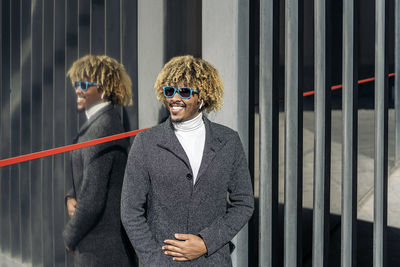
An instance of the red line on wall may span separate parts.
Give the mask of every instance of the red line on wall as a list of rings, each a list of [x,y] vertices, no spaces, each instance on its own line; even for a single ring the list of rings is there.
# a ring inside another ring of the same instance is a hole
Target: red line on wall
[[[62,153],[95,145],[112,141],[129,137],[133,136],[139,133],[148,129],[149,128],[144,128],[146,129],[141,129],[114,135],[101,138],[80,143],[69,145],[51,149],[33,153],[19,156],[0,160],[0,167],[2,167],[19,163],[27,161],[45,157]]]

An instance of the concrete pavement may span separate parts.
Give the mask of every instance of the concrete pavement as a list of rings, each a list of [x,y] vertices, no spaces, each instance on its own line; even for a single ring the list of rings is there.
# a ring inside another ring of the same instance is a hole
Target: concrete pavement
[[[26,267],[31,265],[21,263],[16,261],[16,260],[4,254],[1,254],[0,252],[0,267]]]
[[[370,206],[366,206],[373,195],[374,165],[374,110],[359,110],[358,122],[358,201],[359,219],[364,219],[368,221],[372,221],[373,210]],[[332,110],[332,117],[331,169],[331,213],[341,215],[341,189],[342,155],[342,119],[341,110]],[[313,205],[314,139],[314,112],[310,111],[305,111],[303,117],[303,207],[312,209]],[[388,191],[389,199],[389,206],[393,206],[393,210],[389,209],[390,216],[389,225],[399,227],[400,223],[400,217],[393,217],[395,213],[400,215],[400,197],[394,197],[400,195],[400,186],[393,186],[400,178],[393,178],[389,178],[390,190]],[[279,202],[284,203],[284,113],[280,113],[279,126]],[[394,114],[392,110],[389,111],[389,138],[388,142],[389,148],[388,162],[390,171],[394,166]],[[255,193],[258,197],[258,167],[256,164],[255,177]],[[258,143],[258,114],[256,120],[256,144]],[[259,155],[258,147],[256,145],[255,153],[255,160],[258,161]],[[389,172],[391,176],[396,175],[400,176],[400,170]]]

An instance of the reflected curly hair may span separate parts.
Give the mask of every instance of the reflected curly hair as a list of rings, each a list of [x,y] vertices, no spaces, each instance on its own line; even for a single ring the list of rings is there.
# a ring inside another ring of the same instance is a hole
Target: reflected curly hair
[[[116,60],[105,55],[87,55],[80,58],[73,63],[67,74],[70,78],[72,83],[75,81],[79,81],[87,79],[91,82],[95,82],[98,84],[99,92],[105,91],[105,95],[114,105],[127,106],[132,104],[132,88],[131,90],[132,83],[123,65],[116,61]]]
[[[154,87],[159,101],[163,101],[164,105],[167,103],[163,91],[163,86],[176,86],[180,83],[184,83],[188,87],[199,90],[199,97],[204,100],[205,104],[204,108],[207,112],[219,110],[223,103],[224,87],[222,81],[216,68],[206,61],[202,59],[194,57],[190,55],[183,56],[178,56],[173,58],[165,64],[158,76]]]

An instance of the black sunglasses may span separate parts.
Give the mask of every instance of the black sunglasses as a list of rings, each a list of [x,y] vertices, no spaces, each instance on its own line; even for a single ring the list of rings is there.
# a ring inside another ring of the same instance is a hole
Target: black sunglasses
[[[75,81],[74,83],[74,87],[75,91],[79,86],[83,92],[86,92],[90,86],[97,86],[97,83],[93,82],[83,81]]]
[[[193,89],[186,87],[182,87],[178,88],[170,86],[164,86],[163,89],[164,95],[166,98],[170,98],[174,97],[175,93],[178,92],[179,96],[183,99],[189,99],[191,98],[193,93],[199,93],[199,91],[195,89]]]

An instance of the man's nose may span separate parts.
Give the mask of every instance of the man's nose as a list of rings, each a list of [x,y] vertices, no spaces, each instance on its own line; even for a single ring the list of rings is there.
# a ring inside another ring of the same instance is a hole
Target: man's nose
[[[179,94],[178,91],[179,90],[177,90],[172,98],[173,101],[181,101],[182,99]]]
[[[84,92],[82,91],[80,86],[79,86],[75,88],[75,92],[76,94],[80,94]]]

